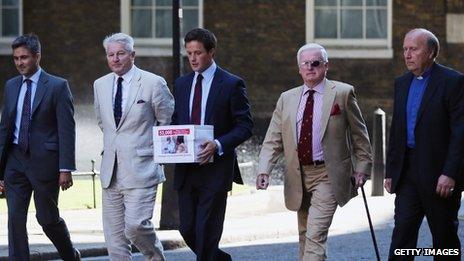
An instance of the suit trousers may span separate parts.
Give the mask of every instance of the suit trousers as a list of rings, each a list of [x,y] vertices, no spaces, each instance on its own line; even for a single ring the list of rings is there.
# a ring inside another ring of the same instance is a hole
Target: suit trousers
[[[297,214],[298,218],[299,242],[299,261],[326,260],[326,243],[328,235],[328,231],[332,221],[335,212],[337,208],[337,203],[330,183],[327,174],[324,164],[316,166],[310,165],[302,166],[302,180],[304,188],[303,198],[301,207]]]
[[[144,255],[146,260],[165,260],[163,252],[163,247],[155,232],[153,223],[151,221],[153,215],[157,189],[157,185],[144,188],[125,188],[124,184],[118,181],[118,176],[123,174],[116,170],[111,183],[109,187],[102,190],[102,205],[103,227],[105,239],[110,259],[119,261],[132,260],[131,249],[131,243],[135,245],[140,252]]]
[[[461,244],[457,233],[458,227],[458,212],[462,193],[456,190],[450,198],[442,198],[436,194],[428,191],[420,185],[421,180],[419,170],[410,162],[415,162],[414,157],[414,150],[409,150],[405,162],[405,169],[397,187],[395,202],[395,212],[394,216],[395,224],[390,247],[389,260],[413,260],[415,256],[398,256],[394,255],[395,249],[416,248],[417,244],[419,229],[425,215],[432,235],[434,249],[457,249],[461,250]],[[457,256],[435,256],[433,260],[461,260],[460,254]]]
[[[4,177],[6,188],[6,197],[8,209],[8,230],[9,252],[9,260],[29,260],[29,250],[27,232],[26,226],[28,209],[33,191],[36,210],[36,217],[44,232],[57,249],[60,256],[63,260],[74,260],[74,250],[67,227],[64,220],[59,216],[58,203],[59,188],[58,179],[58,169],[56,175],[56,179],[45,181],[38,181],[35,170],[29,167],[32,160],[28,154],[23,154],[17,145],[13,145],[8,157]]]
[[[186,243],[196,255],[198,261],[213,261],[232,260],[229,254],[219,249],[218,245],[223,231],[223,226],[225,214],[227,197],[227,190],[216,191],[202,184],[201,179],[201,170],[192,165],[184,183],[178,192],[179,196],[180,232]]]

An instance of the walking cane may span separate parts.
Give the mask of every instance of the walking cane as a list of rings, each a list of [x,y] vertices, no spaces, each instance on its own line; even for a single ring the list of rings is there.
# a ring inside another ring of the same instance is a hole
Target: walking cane
[[[372,236],[373,244],[375,249],[377,260],[380,261],[380,257],[378,248],[375,235],[374,230],[371,219],[368,207],[365,193],[364,188],[365,187],[361,186],[361,189],[365,207],[367,215],[370,228],[371,236]]]

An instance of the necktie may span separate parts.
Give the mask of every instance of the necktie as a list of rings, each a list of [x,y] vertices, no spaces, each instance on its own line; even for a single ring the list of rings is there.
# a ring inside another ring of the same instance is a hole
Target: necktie
[[[203,75],[199,74],[196,81],[194,93],[191,115],[191,123],[197,125],[201,125],[201,111],[202,91],[202,83]]]
[[[23,153],[27,153],[29,144],[29,130],[31,114],[31,88],[32,82],[30,79],[26,79],[25,81],[27,85],[27,89],[24,97],[20,125],[18,141],[18,144],[20,149]]]
[[[298,144],[298,155],[301,165],[308,165],[313,162],[312,155],[312,123],[313,109],[314,101],[313,97],[315,90],[309,90],[304,112],[303,117],[300,133],[300,136]]]
[[[114,116],[116,127],[118,126],[122,115],[122,84],[123,78],[121,77],[119,77],[117,83],[117,88],[114,105]]]

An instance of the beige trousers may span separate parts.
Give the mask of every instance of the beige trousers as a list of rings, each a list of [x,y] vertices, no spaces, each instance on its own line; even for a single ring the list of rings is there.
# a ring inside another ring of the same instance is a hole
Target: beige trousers
[[[122,173],[117,173],[116,177],[114,177],[109,188],[102,190],[102,205],[103,227],[105,239],[110,260],[121,261],[127,261],[132,260],[131,249],[131,243],[135,245],[144,256],[146,260],[154,261],[165,260],[163,249],[161,242],[155,233],[154,226],[151,221],[153,214],[157,189],[157,185],[145,188],[126,188],[119,182],[117,176]]]
[[[337,203],[324,165],[317,166],[302,166],[303,172],[302,179],[304,186],[304,193],[302,205],[298,213],[299,247],[299,261],[326,260],[326,243],[329,229],[335,212],[337,207]]]

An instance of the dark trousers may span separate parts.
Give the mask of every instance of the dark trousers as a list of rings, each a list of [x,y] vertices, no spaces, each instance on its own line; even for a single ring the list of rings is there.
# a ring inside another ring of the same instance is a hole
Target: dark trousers
[[[191,179],[196,176],[200,178],[194,170],[190,174],[182,188],[178,191],[179,197],[180,232],[188,246],[195,252],[198,261],[202,261],[231,260],[230,255],[219,249],[218,246],[223,230],[223,226],[225,214],[227,197],[227,191],[214,191],[202,185],[196,180]]]
[[[34,192],[34,199],[36,210],[36,217],[44,232],[56,247],[60,255],[63,260],[74,260],[74,249],[72,245],[67,227],[63,219],[60,218],[58,208],[58,196],[59,192],[58,177],[58,172],[56,180],[46,181],[38,181],[34,174],[34,170],[29,167],[31,159],[28,155],[23,155],[15,145],[9,154],[6,166],[5,173],[6,196],[8,211],[8,229],[9,251],[9,260],[29,260],[30,258],[26,225],[28,208],[30,203],[32,192]]]
[[[407,155],[405,169],[396,192],[395,205],[395,216],[394,214],[395,226],[392,235],[392,239],[390,247],[389,260],[413,260],[414,256],[398,256],[394,254],[395,249],[407,249],[416,248],[418,237],[418,232],[425,215],[433,238],[433,248],[438,249],[457,249],[461,251],[460,241],[457,234],[458,226],[458,218],[457,218],[461,197],[461,193],[457,191],[449,198],[443,198],[436,194],[428,191],[420,185],[420,174],[415,166],[410,162],[414,162],[414,150],[409,150]],[[460,260],[460,256],[440,256],[436,255],[433,260]]]

